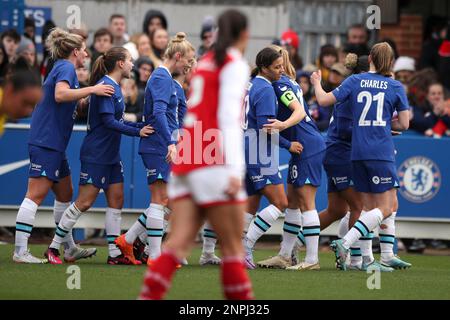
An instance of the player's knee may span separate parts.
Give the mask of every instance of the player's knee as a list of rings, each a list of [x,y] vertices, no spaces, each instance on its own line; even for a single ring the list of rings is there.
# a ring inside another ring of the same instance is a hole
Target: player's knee
[[[288,196],[288,208],[297,208],[299,207],[299,203],[296,197],[290,196]]]
[[[363,209],[363,204],[361,203],[352,203],[350,206],[350,211],[352,214],[353,215],[360,215]]]
[[[36,192],[28,191],[24,197],[31,200],[39,206],[40,205],[41,205],[44,200],[46,196],[47,195],[42,192]]]
[[[385,218],[389,217],[392,213],[392,206],[387,205],[383,205],[379,207],[379,208],[382,213],[384,218]]]
[[[315,210],[315,201],[312,201],[312,199],[305,199],[301,201],[300,200],[300,205],[299,205],[301,212],[305,212],[313,210]]]
[[[108,199],[108,204],[110,207],[117,208],[122,208],[123,206],[124,200],[124,196],[123,192],[117,192]]]
[[[78,209],[82,212],[83,212],[87,211],[92,205],[93,203],[94,202],[89,199],[82,199],[80,200],[76,200],[75,204]]]
[[[288,203],[287,198],[278,199],[275,201],[274,201],[273,205],[278,208],[281,212],[284,212],[288,206]]]
[[[167,192],[164,192],[163,190],[159,190],[153,193],[152,192],[151,202],[157,204],[165,206],[167,206],[168,200]]]
[[[73,193],[73,189],[71,186],[70,189],[63,193],[61,193],[55,196],[56,200],[60,202],[70,202],[72,201]]]

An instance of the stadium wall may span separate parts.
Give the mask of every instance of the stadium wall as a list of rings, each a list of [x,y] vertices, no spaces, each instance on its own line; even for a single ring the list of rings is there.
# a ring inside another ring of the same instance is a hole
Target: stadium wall
[[[450,161],[450,138],[432,139],[411,133],[394,138],[397,154],[397,167],[400,180],[398,219],[399,237],[410,238],[450,239],[450,209],[448,205],[448,196],[450,192]],[[14,226],[17,212],[26,190],[29,161],[27,144],[29,124],[7,124],[5,133],[0,140],[0,220],[0,226]],[[123,136],[121,146],[121,155],[124,167],[124,209],[122,228],[128,229],[142,210],[148,206],[150,197],[146,181],[145,170],[140,157],[137,153],[139,139],[131,137]],[[79,151],[86,130],[86,126],[76,126],[66,152],[71,169],[75,195],[77,194],[80,168]],[[100,195],[92,208],[79,224],[80,228],[87,227],[104,228],[105,196]],[[36,221],[38,227],[54,227],[52,208],[54,197],[50,192],[39,211]],[[326,178],[323,172],[322,184],[317,193],[316,204],[319,211],[327,207]],[[286,182],[289,154],[281,149],[279,168]],[[271,234],[282,234],[282,218],[271,230]],[[336,234],[336,226],[334,226],[322,234]],[[263,199],[261,207],[268,206]]]

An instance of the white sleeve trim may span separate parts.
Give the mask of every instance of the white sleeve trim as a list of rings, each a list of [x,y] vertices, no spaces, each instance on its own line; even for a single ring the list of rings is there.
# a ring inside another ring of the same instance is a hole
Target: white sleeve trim
[[[222,135],[223,149],[225,160],[225,165],[232,171],[232,175],[238,177],[243,178],[245,173],[245,160],[244,153],[243,132],[241,126],[241,120],[243,104],[243,100],[247,84],[249,80],[249,65],[242,59],[237,59],[229,63],[222,69],[220,76],[219,103],[218,108],[218,125]]]

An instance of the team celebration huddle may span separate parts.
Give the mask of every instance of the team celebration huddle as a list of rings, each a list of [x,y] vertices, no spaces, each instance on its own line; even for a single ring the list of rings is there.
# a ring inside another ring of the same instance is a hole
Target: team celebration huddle
[[[33,112],[28,145],[30,164],[27,192],[17,215],[13,260],[18,263],[61,264],[95,256],[97,248],[82,248],[73,241],[72,232],[81,216],[87,215],[102,189],[107,201],[105,222],[109,253],[107,265],[148,265],[139,299],[164,299],[176,271],[186,265],[199,231],[203,232],[203,246],[199,265],[220,265],[224,296],[228,299],[254,299],[252,285],[247,270],[258,268],[277,268],[292,271],[312,272],[320,269],[319,252],[320,232],[335,222],[339,223],[339,239],[331,243],[337,270],[366,270],[370,268],[383,272],[408,268],[412,265],[394,254],[398,178],[396,172],[393,136],[409,128],[409,106],[404,87],[393,76],[394,51],[387,42],[375,44],[368,55],[348,54],[345,59],[346,79],[330,93],[322,89],[322,72],[313,72],[309,80],[321,107],[334,107],[326,136],[322,135],[310,113],[288,51],[281,46],[271,45],[261,49],[253,62],[248,62],[243,58],[249,38],[248,19],[239,10],[224,11],[217,20],[213,46],[200,57],[184,32],[179,32],[170,40],[159,64],[146,82],[142,123],[124,120],[125,105],[120,83],[131,77],[134,61],[130,52],[124,47],[114,47],[97,57],[87,86],[81,89],[76,72],[87,57],[85,40],[79,35],[55,27],[47,38],[46,45],[55,63],[43,86],[43,97]],[[145,167],[148,189],[135,191],[152,194],[149,206],[126,233],[121,234],[121,213],[124,201],[124,173],[120,153],[121,135],[140,137],[138,153]],[[28,251],[28,243],[35,221],[36,212],[51,189],[55,196],[54,213],[56,228],[53,239],[42,258]],[[76,117],[76,109],[81,105],[88,107],[87,132],[80,150],[81,172],[71,172],[66,153]],[[284,217],[282,240],[278,254],[261,261],[253,260],[254,245],[280,217]],[[316,208],[316,192],[321,183],[323,170],[327,175],[328,208],[319,213]],[[287,181],[283,181],[278,162],[281,147],[290,153]],[[374,231],[379,234],[381,255],[378,262],[371,253]],[[298,255],[300,247],[305,247],[307,255],[301,260]],[[268,202],[268,207],[259,207],[263,196]],[[73,194],[73,183],[79,183],[78,194]],[[221,251],[216,256],[216,243]]]

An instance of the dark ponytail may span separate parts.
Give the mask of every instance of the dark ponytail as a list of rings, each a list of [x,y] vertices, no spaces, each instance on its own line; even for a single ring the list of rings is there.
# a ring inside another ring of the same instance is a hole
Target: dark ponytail
[[[101,78],[114,70],[118,61],[125,61],[129,54],[128,50],[122,47],[113,47],[105,53],[101,54],[97,59],[94,64],[90,78],[89,84],[92,86],[96,84]]]
[[[239,39],[241,32],[247,29],[247,18],[244,14],[239,11],[232,9],[230,9],[221,14],[218,19],[218,31],[216,43],[214,45],[213,49],[215,56],[216,65],[220,66],[224,63],[226,56],[227,49],[236,41]]]
[[[255,60],[256,67],[252,70],[251,75],[252,78],[256,76],[261,71],[263,67],[269,67],[276,60],[281,57],[282,57],[282,53],[280,50],[276,50],[272,47],[267,47],[258,52],[258,53],[256,57],[256,62]]]

